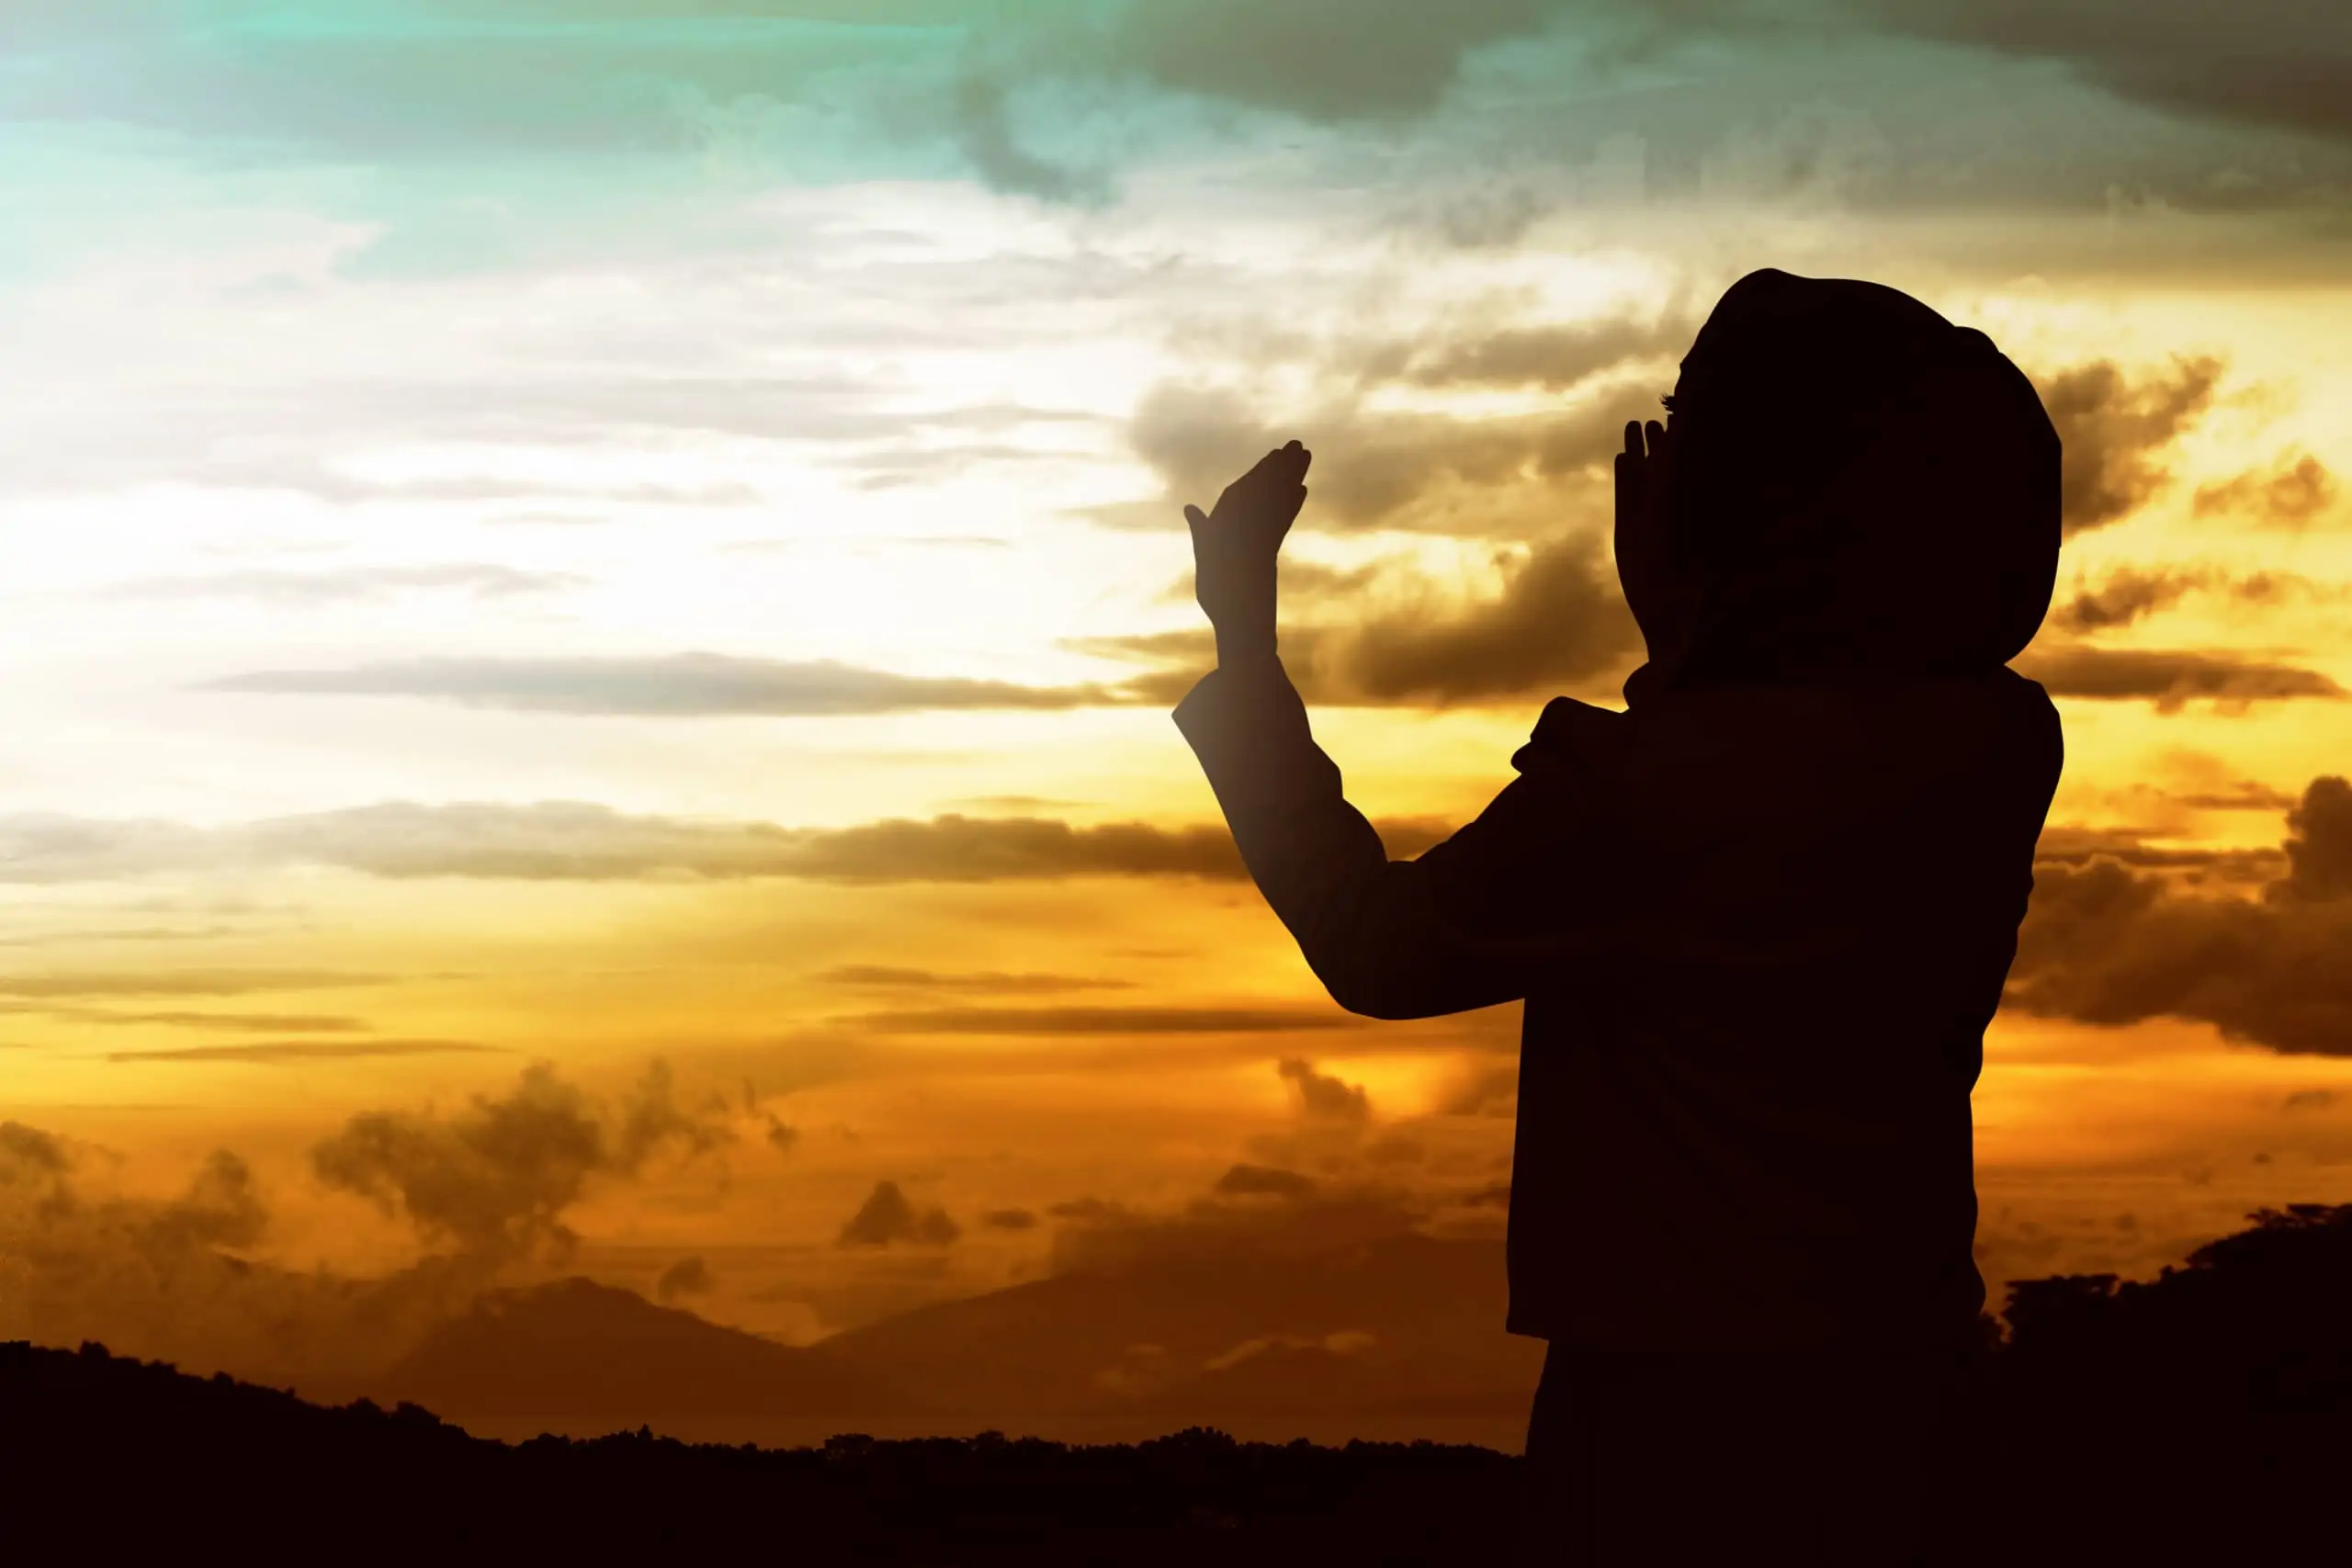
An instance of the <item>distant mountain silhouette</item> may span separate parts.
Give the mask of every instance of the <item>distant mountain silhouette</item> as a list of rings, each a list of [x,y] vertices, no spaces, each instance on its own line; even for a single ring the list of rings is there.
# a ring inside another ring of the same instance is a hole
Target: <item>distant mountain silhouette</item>
[[[545,1437],[517,1446],[476,1439],[414,1406],[326,1408],[221,1376],[203,1380],[85,1347],[78,1353],[0,1344],[0,1491],[8,1498],[6,1541],[25,1561],[120,1561],[130,1551],[188,1558],[379,1561],[422,1553],[449,1561],[684,1561],[688,1552],[741,1551],[769,1561],[1058,1568],[1091,1565],[1377,1563],[1401,1568],[1501,1562],[1512,1536],[1514,1461],[1488,1450],[1423,1444],[1252,1445],[1198,1429],[1139,1445],[1074,1449],[1035,1440],[835,1438],[821,1448],[783,1451],[689,1445],[639,1432],[580,1442]]]
[[[1180,1411],[1219,1421],[1245,1412],[1334,1414],[1413,1408],[1427,1400],[1521,1417],[1543,1357],[1540,1344],[1500,1333],[1505,1300],[1501,1244],[1401,1233],[1320,1250],[1162,1255],[1069,1272],[980,1296],[919,1308],[824,1341],[825,1350],[922,1397],[935,1408],[1001,1418],[1042,1412]]]
[[[888,1381],[821,1351],[791,1348],[709,1322],[689,1312],[653,1304],[633,1292],[573,1279],[537,1288],[488,1292],[464,1314],[434,1329],[384,1377],[379,1395],[475,1417],[592,1418],[635,1423],[678,1416],[817,1416],[860,1418],[906,1412],[916,1404]]]
[[[271,1390],[106,1355],[0,1345],[0,1458],[10,1545],[60,1543],[96,1558],[125,1543],[200,1551],[379,1551],[653,1552],[729,1545],[813,1562],[1000,1563],[1493,1563],[1508,1560],[1516,1461],[1482,1450],[1422,1445],[1251,1446],[1197,1430],[1149,1444],[1082,1448],[1036,1441],[838,1438],[816,1450],[693,1447],[646,1434],[510,1445],[479,1440],[415,1406],[323,1408]],[[1964,1532],[1939,1543],[1951,1564],[2228,1563],[2340,1560],[2352,1458],[2352,1206],[2271,1211],[2152,1281],[2067,1276],[2018,1284],[1956,1428],[1943,1479],[1964,1493]],[[996,1398],[1034,1371],[1057,1399],[1118,1398],[1174,1426],[1195,1411],[1392,1406],[1442,1411],[1447,1398],[1481,1398],[1477,1372],[1445,1365],[1443,1326],[1477,1293],[1413,1277],[1462,1244],[1395,1238],[1334,1250],[1256,1283],[1225,1279],[1208,1258],[1145,1260],[1049,1280],[875,1325],[835,1350],[794,1351],[583,1280],[497,1295],[418,1348],[401,1375],[534,1404],[921,1400],[927,1369],[943,1369],[943,1396]],[[1192,1312],[1209,1325],[1167,1356],[1250,1332],[1208,1363],[1120,1395],[1079,1371]],[[1374,1353],[1384,1332],[1401,1346],[1385,1363]]]

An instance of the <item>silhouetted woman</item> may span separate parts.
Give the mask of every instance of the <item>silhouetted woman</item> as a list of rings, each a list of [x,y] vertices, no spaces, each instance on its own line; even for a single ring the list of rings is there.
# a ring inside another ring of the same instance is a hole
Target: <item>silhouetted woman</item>
[[[1890,288],[1759,271],[1727,290],[1686,355],[1666,422],[1629,426],[1617,468],[1616,561],[1649,659],[1626,682],[1624,713],[1557,698],[1513,760],[1520,774],[1474,823],[1413,862],[1391,862],[1320,749],[1275,652],[1275,555],[1304,499],[1308,454],[1295,443],[1270,455],[1193,525],[1199,600],[1216,627],[1219,663],[1177,710],[1257,884],[1340,1004],[1374,1018],[1419,1018],[1525,999],[1510,1235],[1510,1330],[1551,1342],[1530,1427],[1531,1562],[1903,1563],[1939,1534],[1937,1438],[1958,1368],[1980,1333],[1970,1096],[2030,887],[2031,854],[2062,766],[2060,725],[2041,688],[2007,670],[2047,610],[2059,544],[2060,444],[2030,383],[1990,342]]]

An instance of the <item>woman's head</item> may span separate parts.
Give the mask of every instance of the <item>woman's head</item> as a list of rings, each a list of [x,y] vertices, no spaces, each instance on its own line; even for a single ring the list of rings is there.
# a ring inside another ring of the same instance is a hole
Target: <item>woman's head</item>
[[[1765,271],[1747,275],[1724,294],[1688,353],[1671,401],[1673,498],[1647,571],[1674,579],[1670,627],[1645,625],[1654,647],[1673,646],[1671,680],[1796,677],[1837,671],[1906,674],[1957,673],[1999,667],[2021,650],[2041,623],[2054,579],[2059,536],[2060,444],[2029,381],[1981,333],[1955,327],[1922,303],[1883,285]]]

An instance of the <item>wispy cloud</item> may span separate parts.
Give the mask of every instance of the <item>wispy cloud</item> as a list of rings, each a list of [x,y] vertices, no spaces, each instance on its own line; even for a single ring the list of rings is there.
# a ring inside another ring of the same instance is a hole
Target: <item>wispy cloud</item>
[[[1057,818],[942,816],[820,829],[628,814],[587,802],[546,802],[527,805],[394,803],[212,829],[157,820],[116,821],[43,815],[0,818],[0,883],[57,885],[278,865],[320,865],[388,878],[454,877],[541,881],[620,881],[679,877],[720,880],[773,877],[857,884],[1046,880],[1090,876],[1162,877],[1235,881],[1247,874],[1222,824],[1075,823]],[[1444,825],[1424,818],[1379,824],[1393,854],[1415,854],[1445,835]],[[988,987],[1042,984],[1049,977],[988,975],[938,980]],[[0,978],[0,993],[34,980]],[[909,976],[919,972],[866,970],[866,975]],[[217,972],[176,971],[184,979]]]
[[[1362,1021],[1329,1008],[1243,1008],[1141,1006],[1137,1007],[959,1008],[880,1011],[858,1015],[847,1021],[879,1032],[911,1034],[958,1034],[978,1036],[1244,1034],[1338,1030],[1362,1027]]]
[[[407,593],[452,592],[481,598],[501,598],[553,592],[581,587],[587,580],[571,574],[531,571],[491,563],[449,563],[437,565],[350,567],[300,570],[254,570],[132,579],[105,590],[102,597],[130,600],[176,601],[246,599],[279,605],[328,605],[379,601]]]
[[[181,1010],[121,1011],[90,1008],[40,1009],[63,1014],[79,1022],[106,1027],[151,1027],[296,1034],[345,1034],[363,1032],[369,1026],[361,1019],[337,1015],[262,1012],[224,1012]]]
[[[254,969],[193,969],[161,971],[106,970],[60,974],[0,976],[0,996],[29,998],[148,996],[229,997],[274,992],[297,992],[380,984],[382,976],[334,971],[257,968]]]
[[[2033,649],[2016,664],[2019,671],[2044,684],[2055,695],[2098,700],[2143,700],[2152,702],[2160,712],[2176,712],[2191,701],[2208,701],[2225,711],[2256,703],[2299,699],[2340,699],[2346,694],[2334,679],[2317,671],[2258,658],[2215,651],[2103,649],[2081,644]]]
[[[826,717],[930,710],[1057,710],[1129,704],[1150,699],[1121,688],[1091,684],[1045,687],[967,677],[904,675],[828,660],[787,661],[698,653],[650,657],[547,659],[433,658],[371,663],[340,669],[267,671],[232,675],[202,682],[198,689],[224,693],[412,697],[483,708],[582,716]]]
[[[109,1063],[270,1064],[498,1053],[502,1048],[466,1041],[384,1039],[355,1041],[268,1041],[188,1047],[117,1051],[106,1055]]]
[[[821,982],[848,987],[912,991],[953,991],[979,994],[1037,995],[1089,990],[1134,988],[1133,981],[1097,976],[990,971],[958,973],[877,964],[851,964],[826,970],[814,977]]]

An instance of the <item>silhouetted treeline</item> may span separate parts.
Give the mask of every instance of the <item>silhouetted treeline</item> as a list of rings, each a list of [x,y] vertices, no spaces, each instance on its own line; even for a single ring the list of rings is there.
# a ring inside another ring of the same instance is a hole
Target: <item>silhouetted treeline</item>
[[[0,1472],[10,1541],[98,1553],[130,1545],[369,1557],[429,1551],[460,1561],[520,1552],[655,1553],[748,1547],[779,1562],[932,1564],[1505,1562],[1516,1521],[1516,1461],[1486,1450],[1425,1444],[1245,1445],[1198,1428],[1143,1445],[1080,1448],[1030,1439],[834,1440],[821,1448],[782,1450],[689,1445],[643,1433],[505,1445],[475,1438],[414,1405],[320,1407],[272,1390],[108,1354],[0,1346]],[[2004,1335],[1990,1337],[1954,1438],[1950,1560],[1978,1563],[2172,1563],[2340,1560],[2352,1446],[2352,1206],[2273,1211],[2151,1282],[2066,1276],[2016,1286]]]
[[[2342,1562],[2352,1521],[2352,1206],[2298,1205],[2255,1214],[2252,1227],[2203,1247],[2152,1282],[2120,1281],[2109,1274],[2021,1281],[2009,1294],[2007,1340],[1989,1357],[1965,1430],[1971,1520],[1994,1561],[2146,1562]]]
[[[668,1562],[690,1549],[756,1549],[766,1562],[928,1564],[1429,1563],[1497,1560],[1510,1539],[1514,1461],[1488,1450],[1429,1444],[1261,1445],[1196,1428],[1140,1445],[1090,1447],[994,1437],[883,1441],[844,1435],[820,1448],[781,1450],[686,1444],[641,1431],[582,1441],[547,1436],[514,1446],[474,1438],[414,1405],[322,1407],[224,1377],[202,1380],[85,1346],[78,1352],[0,1345],[0,1483],[9,1495],[8,1536],[104,1553],[127,1547],[282,1551],[375,1561],[392,1549],[456,1560],[542,1561],[554,1551]]]

